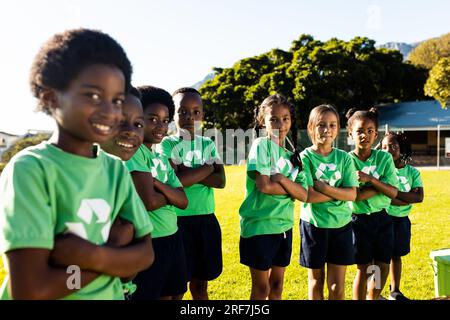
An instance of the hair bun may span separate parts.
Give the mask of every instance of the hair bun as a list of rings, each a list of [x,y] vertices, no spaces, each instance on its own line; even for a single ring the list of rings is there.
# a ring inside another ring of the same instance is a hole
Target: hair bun
[[[374,107],[371,107],[369,110],[370,113],[372,113],[377,117],[379,116],[379,112],[378,108]]]
[[[354,114],[358,111],[360,110],[357,108],[350,108],[347,112],[345,116],[347,120],[351,118],[353,115]]]

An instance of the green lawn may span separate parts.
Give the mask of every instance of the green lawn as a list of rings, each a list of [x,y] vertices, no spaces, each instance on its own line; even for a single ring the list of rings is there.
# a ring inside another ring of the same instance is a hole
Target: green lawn
[[[450,190],[447,186],[450,179],[450,171],[421,171],[425,192],[425,199],[423,203],[414,206],[410,217],[412,222],[412,241],[411,252],[404,260],[404,265],[402,281],[402,290],[405,295],[413,299],[430,299],[434,297],[433,273],[429,256],[430,251],[450,247],[450,215],[448,211],[450,204]],[[245,167],[234,167],[226,167],[227,181],[227,187],[223,190],[217,190],[215,194],[216,202],[216,212],[222,228],[224,267],[222,275],[217,279],[211,282],[209,291],[211,299],[248,299],[250,291],[250,276],[247,268],[239,263],[239,220],[238,209],[243,199],[245,184]],[[286,272],[283,299],[307,299],[307,274],[306,269],[298,265],[299,251],[299,236],[298,232],[299,208],[297,202],[295,217],[293,253],[291,263]],[[355,272],[355,266],[348,268],[346,283],[346,298],[351,299],[351,285]],[[386,288],[383,295],[387,295]],[[191,298],[187,294],[185,298]]]

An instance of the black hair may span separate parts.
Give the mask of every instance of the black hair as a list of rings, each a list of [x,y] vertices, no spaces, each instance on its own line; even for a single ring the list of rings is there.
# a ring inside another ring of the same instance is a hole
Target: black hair
[[[379,123],[379,113],[377,108],[373,107],[369,109],[364,109],[352,108],[348,110],[346,114],[347,122],[347,130],[350,131],[352,127],[355,120],[363,120],[368,119],[374,122],[376,128],[378,131]]]
[[[181,87],[173,92],[172,97],[178,94],[187,93],[191,93],[198,94],[201,98],[201,95],[199,91],[194,88],[190,87]]]
[[[137,88],[141,95],[141,101],[144,112],[149,104],[155,103],[159,103],[164,105],[168,108],[169,112],[169,120],[172,121],[173,119],[175,107],[172,97],[169,92],[161,88],[156,87],[152,86],[141,86]]]
[[[50,88],[58,90],[65,90],[73,79],[86,67],[95,64],[100,64],[114,66],[121,70],[125,79],[125,91],[128,91],[131,84],[132,66],[125,52],[118,42],[108,35],[100,31],[80,28],[66,31],[54,35],[43,45],[33,61],[30,73],[29,82],[33,96],[39,99],[37,110],[48,114],[52,113],[41,97],[42,91],[46,88]]]
[[[411,144],[405,133],[401,132],[398,132],[388,131],[378,145],[378,149],[381,149],[382,142],[384,138],[390,137],[394,137],[399,145],[400,151],[400,159],[405,165],[411,163],[412,159],[412,149]]]
[[[128,94],[132,95],[138,99],[141,100],[142,96],[139,90],[135,87],[131,86],[128,92]]]
[[[264,127],[263,123],[266,108],[270,107],[270,108],[276,105],[284,105],[289,109],[291,118],[291,125],[290,132],[292,140],[291,142],[287,136],[288,143],[291,144],[292,142],[291,148],[293,153],[291,157],[291,161],[294,167],[298,167],[301,172],[302,168],[302,164],[300,155],[300,151],[298,149],[298,131],[296,118],[295,107],[293,103],[289,99],[284,96],[280,94],[273,94],[266,98],[260,105],[255,107],[254,112],[254,127],[257,133]]]

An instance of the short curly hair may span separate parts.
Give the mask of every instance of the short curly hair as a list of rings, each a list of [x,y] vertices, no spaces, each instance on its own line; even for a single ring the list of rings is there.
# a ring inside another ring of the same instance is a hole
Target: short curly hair
[[[58,90],[63,90],[67,89],[71,81],[86,67],[95,64],[101,64],[114,66],[122,71],[125,79],[126,91],[131,87],[132,66],[124,50],[119,43],[107,34],[100,31],[81,28],[63,31],[64,32],[53,35],[43,46],[35,57],[31,68],[29,82],[33,96],[39,99],[37,110],[49,114],[51,113],[49,108],[40,97],[42,90],[46,88],[50,88]]]
[[[169,118],[171,122],[173,120],[175,107],[172,97],[169,92],[161,88],[156,87],[152,86],[141,86],[137,88],[141,95],[141,101],[144,112],[149,104],[155,103],[159,103],[164,105],[168,107],[169,113]]]

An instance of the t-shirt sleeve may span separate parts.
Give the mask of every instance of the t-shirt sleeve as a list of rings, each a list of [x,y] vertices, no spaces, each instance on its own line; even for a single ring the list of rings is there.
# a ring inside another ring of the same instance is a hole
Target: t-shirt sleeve
[[[295,183],[299,184],[306,190],[308,190],[309,186],[311,186],[313,185],[313,181],[311,176],[308,171],[303,170],[299,172],[295,180]]]
[[[350,155],[346,154],[344,154],[344,160],[343,158],[344,164],[343,182],[342,185],[344,187],[359,187],[359,183],[356,172],[356,167],[355,169],[354,163]]]
[[[423,187],[423,184],[421,178],[420,172],[416,168],[410,167],[412,168],[411,172],[412,178],[412,183],[411,187],[412,189],[414,188]]]
[[[384,183],[388,184],[396,188],[398,188],[398,182],[397,173],[394,162],[391,155],[388,153],[383,151],[379,151],[384,153],[385,155],[386,156],[382,158],[382,161],[386,161],[386,164],[385,169],[381,177],[380,181]]]
[[[151,233],[153,231],[153,227],[146,209],[135,189],[130,173],[124,168],[124,170],[121,181],[119,182],[121,187],[120,190],[121,194],[126,195],[123,202],[118,214],[120,217],[132,223],[134,227],[135,231],[135,238],[139,238]]]
[[[169,139],[165,138],[160,143],[156,145],[156,152],[161,154],[166,157],[170,159],[171,157],[172,150],[172,146]]]
[[[131,159],[127,160],[125,164],[129,171],[131,172],[135,171],[144,172],[150,172],[151,174],[151,170],[147,164],[146,161],[144,153],[141,149],[138,149]]]
[[[208,143],[205,149],[205,155],[204,155],[207,160],[206,163],[213,164],[211,163],[222,164],[222,162],[219,154],[217,151],[216,145],[215,142],[210,139],[208,139]]]
[[[14,160],[5,168],[0,178],[0,252],[4,253],[11,250],[23,248],[29,248],[52,249],[54,244],[54,230],[56,222],[56,213],[52,205],[45,174],[42,165],[36,158],[29,156],[25,156]]]
[[[172,187],[175,188],[183,187],[180,181],[175,172],[168,161],[168,159],[165,163],[168,169],[167,176],[167,184]]]
[[[268,150],[268,146],[267,139],[257,139],[252,145],[248,157],[247,172],[256,171],[263,175],[270,176],[271,171],[271,167],[270,156]]]

